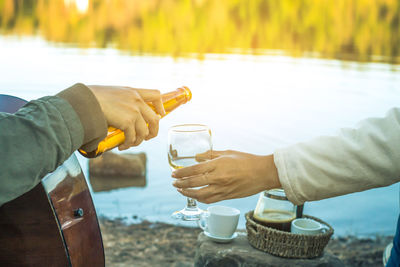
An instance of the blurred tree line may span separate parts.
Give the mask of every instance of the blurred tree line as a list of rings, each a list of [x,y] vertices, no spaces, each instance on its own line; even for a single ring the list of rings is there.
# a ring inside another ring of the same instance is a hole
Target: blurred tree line
[[[113,47],[138,53],[172,54],[174,56],[182,56],[194,53],[200,57],[206,53],[261,53],[265,50],[278,49],[295,56],[315,52],[324,57],[365,61],[383,61],[393,63],[400,63],[400,0],[102,0],[0,0],[0,34],[39,35],[50,41],[69,43],[82,47]],[[80,10],[77,2],[88,1],[86,10]]]

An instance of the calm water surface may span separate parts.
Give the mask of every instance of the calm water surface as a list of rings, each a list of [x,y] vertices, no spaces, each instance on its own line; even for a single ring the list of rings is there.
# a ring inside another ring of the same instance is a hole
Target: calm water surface
[[[207,55],[205,60],[173,58],[141,55],[133,56],[111,49],[81,49],[51,44],[37,38],[0,37],[0,93],[12,94],[28,100],[55,93],[75,83],[124,85],[147,88],[157,88],[165,92],[183,85],[189,86],[193,93],[193,100],[161,121],[159,136],[137,148],[132,148],[128,152],[147,152],[147,186],[143,188],[129,188],[94,194],[94,202],[100,215],[127,217],[131,222],[133,216],[154,221],[174,222],[169,217],[170,213],[183,207],[185,200],[172,186],[166,151],[167,129],[174,124],[189,123],[209,124],[213,132],[214,148],[218,150],[233,149],[258,154],[268,154],[280,147],[309,139],[324,134],[334,134],[340,127],[351,127],[364,118],[383,115],[391,107],[400,105],[400,66],[371,63],[359,63],[307,58],[293,58],[271,53],[264,55]],[[319,217],[332,224],[337,234],[390,234],[394,232],[399,209],[399,185],[387,187],[306,204],[305,213]],[[225,201],[219,204],[234,206],[240,209],[242,214],[254,208],[258,199],[258,195],[242,199]],[[87,173],[87,160],[79,156],[83,168]],[[245,221],[242,215],[239,227],[244,228]],[[193,222],[182,225],[194,226]]]

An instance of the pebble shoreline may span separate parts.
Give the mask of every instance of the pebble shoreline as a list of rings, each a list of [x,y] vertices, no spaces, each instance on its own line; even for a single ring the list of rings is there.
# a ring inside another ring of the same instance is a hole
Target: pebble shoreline
[[[123,220],[117,219],[100,218],[99,221],[102,233],[106,259],[106,266],[114,267],[137,266],[160,266],[183,267],[193,266],[197,239],[197,237],[201,230],[197,228],[182,227],[163,223],[153,223],[145,221],[139,224],[125,224]],[[353,236],[348,236],[344,237],[336,237],[331,240],[326,248],[328,252],[335,255],[344,262],[346,266],[383,266],[382,259],[382,254],[384,249],[392,240],[393,236],[379,236],[368,238],[361,238]]]

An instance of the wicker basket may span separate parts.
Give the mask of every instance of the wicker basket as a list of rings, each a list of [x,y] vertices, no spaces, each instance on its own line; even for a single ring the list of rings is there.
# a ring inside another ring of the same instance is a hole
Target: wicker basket
[[[245,214],[246,220],[246,225],[248,236],[248,240],[251,245],[256,248],[274,255],[287,258],[314,258],[322,255],[323,251],[334,231],[330,225],[320,219],[310,216],[304,215],[303,218],[309,218],[319,222],[328,227],[326,232],[315,235],[311,235],[295,234],[288,232],[277,230],[260,224],[253,220],[253,210]]]

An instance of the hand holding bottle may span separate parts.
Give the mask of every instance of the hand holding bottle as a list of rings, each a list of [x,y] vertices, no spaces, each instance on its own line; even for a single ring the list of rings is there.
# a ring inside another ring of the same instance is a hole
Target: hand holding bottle
[[[163,116],[165,113],[162,103],[160,91],[147,89],[140,89],[118,86],[109,86],[89,85],[88,87],[91,89],[99,102],[107,121],[108,125],[122,130],[125,134],[125,141],[117,147],[121,150],[124,150],[130,147],[139,145],[143,140],[147,140],[156,136],[158,132],[160,115]],[[154,107],[155,111],[146,104],[151,103]]]
[[[173,91],[162,94],[157,90],[143,89],[138,89],[126,87],[112,86],[103,86],[93,85],[88,87],[92,90],[99,102],[109,126],[106,138],[99,143],[96,150],[92,151],[87,151],[81,148],[79,151],[83,156],[90,158],[96,157],[107,151],[112,149],[118,146],[121,151],[130,147],[139,145],[143,140],[147,140],[156,136],[158,132],[158,127],[159,119],[168,114],[179,106],[191,100],[192,94],[188,87],[183,86]]]
[[[252,195],[268,189],[281,187],[272,155],[265,156],[261,156],[235,151],[227,150],[229,151],[209,151],[205,154],[198,154],[195,159],[201,163],[173,171],[172,177],[176,179],[173,184],[177,188],[179,192],[185,196],[196,199],[201,202],[209,204],[223,200],[244,197]],[[213,158],[210,160],[201,162],[203,158]],[[199,189],[192,189],[196,187],[203,187]]]

